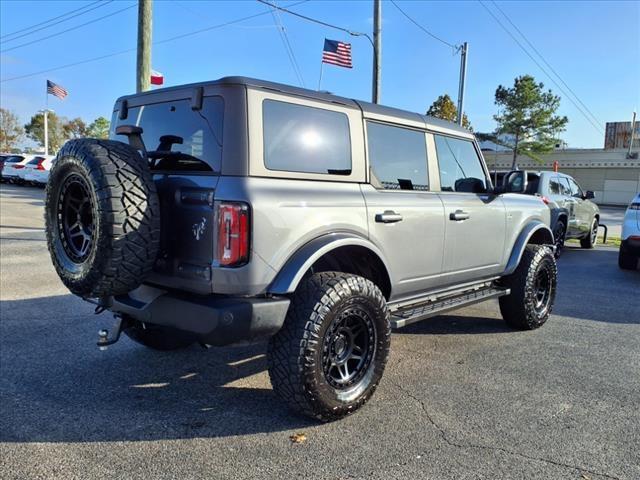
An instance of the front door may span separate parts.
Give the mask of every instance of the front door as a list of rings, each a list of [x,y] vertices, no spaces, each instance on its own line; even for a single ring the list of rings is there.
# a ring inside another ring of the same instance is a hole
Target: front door
[[[438,194],[430,191],[426,149],[426,135],[424,130],[407,128],[379,122],[366,121],[367,151],[370,169],[370,182],[361,186],[366,203],[370,238],[385,254],[394,280],[393,299],[410,296],[438,286],[443,264],[444,215],[442,202]]]
[[[443,203],[445,215],[445,249],[443,279],[444,283],[460,283],[501,273],[503,269],[506,225],[506,213],[503,201],[500,197],[487,193],[489,184],[483,163],[472,141],[435,134],[434,137],[440,173],[441,198]]]

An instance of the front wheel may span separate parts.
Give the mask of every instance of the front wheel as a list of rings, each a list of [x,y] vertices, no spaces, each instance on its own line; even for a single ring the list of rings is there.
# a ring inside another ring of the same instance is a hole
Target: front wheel
[[[301,282],[294,295],[282,329],[270,340],[268,348],[268,371],[274,391],[295,411],[322,421],[336,420],[356,411],[372,396],[382,376],[387,361],[390,343],[390,329],[388,309],[381,291],[370,281],[358,276],[335,272],[324,272],[314,274]]]
[[[592,222],[589,234],[587,236],[580,240],[581,248],[591,249],[595,247],[597,241],[598,219],[594,218]]]
[[[618,262],[619,268],[626,270],[635,270],[637,266],[638,262],[638,257],[634,256],[625,248],[623,243],[620,247],[619,251]]]
[[[500,310],[505,321],[510,327],[521,330],[530,330],[538,328],[546,322],[551,313],[555,298],[557,285],[557,268],[554,256],[548,247],[535,245],[529,245],[525,249],[519,264],[514,273],[505,277],[500,282],[511,290],[510,295],[504,296],[499,299]]]

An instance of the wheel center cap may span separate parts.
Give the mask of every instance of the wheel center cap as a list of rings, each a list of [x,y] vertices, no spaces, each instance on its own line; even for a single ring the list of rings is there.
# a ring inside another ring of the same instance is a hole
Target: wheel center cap
[[[342,336],[340,336],[335,339],[333,346],[333,349],[336,355],[339,356],[343,354],[347,346],[345,338]]]

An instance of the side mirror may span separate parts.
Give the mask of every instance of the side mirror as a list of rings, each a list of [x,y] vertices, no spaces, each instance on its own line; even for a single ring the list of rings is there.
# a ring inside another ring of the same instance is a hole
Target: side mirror
[[[587,190],[584,194],[584,199],[594,199],[595,197],[594,192],[589,190]]]
[[[508,172],[504,177],[503,182],[504,193],[523,193],[526,191],[528,183],[527,178],[527,172],[522,170],[516,170]]]

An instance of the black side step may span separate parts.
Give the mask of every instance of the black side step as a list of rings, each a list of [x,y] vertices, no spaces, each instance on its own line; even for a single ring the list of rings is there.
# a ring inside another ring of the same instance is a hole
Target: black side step
[[[510,294],[510,289],[491,286],[485,288],[472,290],[443,298],[411,305],[391,312],[390,322],[392,328],[400,328],[415,322],[434,316],[438,315],[444,312],[484,301],[492,298],[496,298]]]

